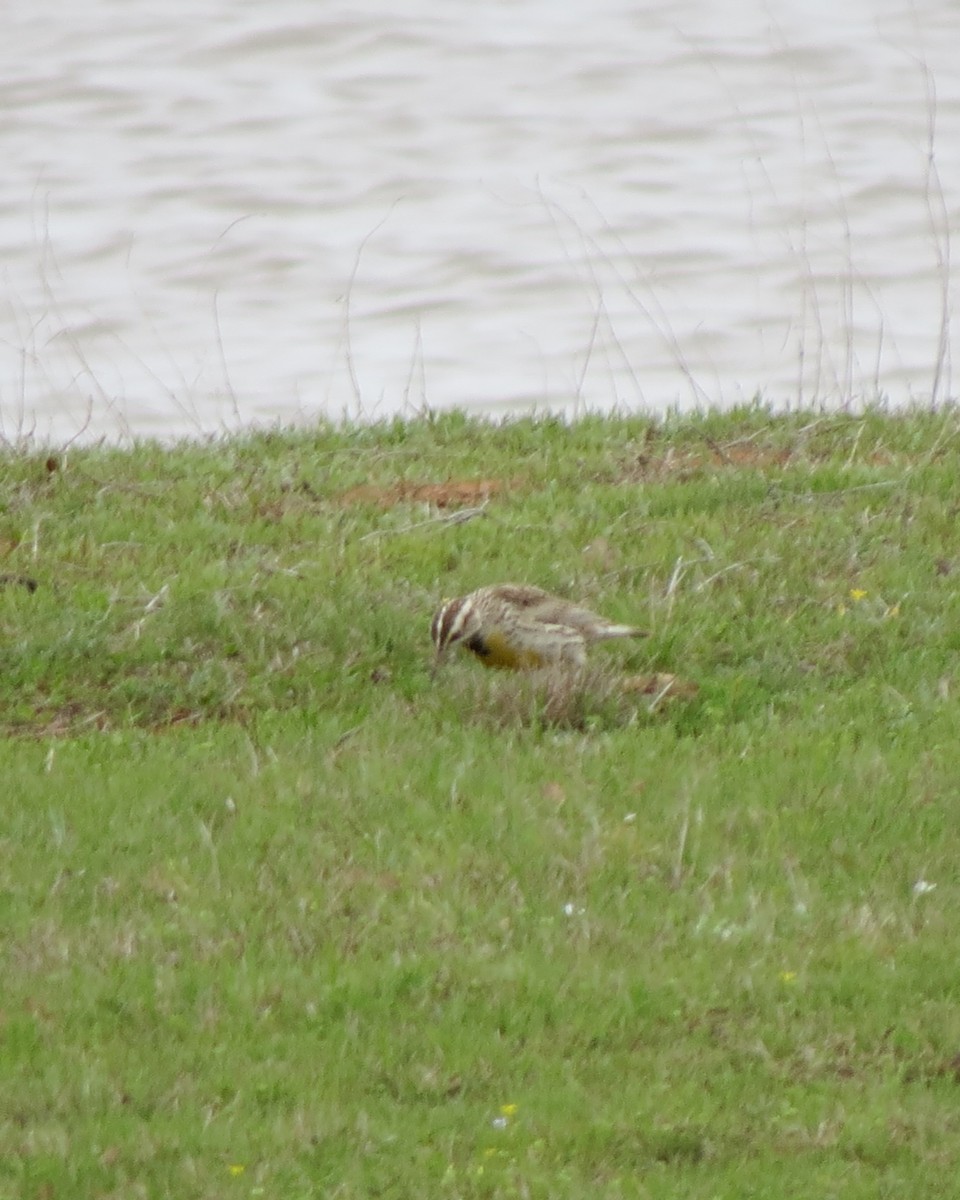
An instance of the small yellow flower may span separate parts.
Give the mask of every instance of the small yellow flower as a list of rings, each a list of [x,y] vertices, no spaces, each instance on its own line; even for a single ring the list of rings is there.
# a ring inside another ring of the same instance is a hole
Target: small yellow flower
[[[227,1168],[232,1177],[238,1177],[244,1173],[245,1169],[245,1164],[232,1164]]]
[[[858,602],[864,599],[867,595],[867,591],[859,588],[852,588],[849,593],[851,601]]]
[[[781,971],[779,977],[780,981],[786,984],[792,983],[796,980],[797,976],[795,971]]]
[[[518,1110],[518,1105],[515,1103],[508,1103],[500,1106],[500,1113],[506,1117],[511,1117],[515,1115]]]

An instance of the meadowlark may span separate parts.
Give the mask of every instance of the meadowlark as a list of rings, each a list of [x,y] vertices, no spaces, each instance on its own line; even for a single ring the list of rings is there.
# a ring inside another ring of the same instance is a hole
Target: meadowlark
[[[431,637],[436,650],[434,672],[451,646],[460,645],[488,667],[518,670],[539,668],[554,665],[582,668],[586,661],[586,647],[594,642],[616,638],[647,636],[646,632],[631,626],[612,622],[583,607],[529,585],[501,584],[481,588],[463,597],[444,601],[431,622]]]

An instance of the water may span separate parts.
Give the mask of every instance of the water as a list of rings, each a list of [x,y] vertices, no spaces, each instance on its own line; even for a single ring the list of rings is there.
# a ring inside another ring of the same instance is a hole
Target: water
[[[844,403],[883,395],[895,403],[952,396],[949,318],[956,301],[949,242],[960,204],[960,8],[940,3],[707,0],[452,1],[391,6],[366,1],[138,0],[10,0],[0,41],[0,431],[9,440],[30,429],[45,439],[195,435],[259,423],[312,421],[318,414],[374,417],[461,405],[477,412],[663,408],[739,402],[761,392],[774,403]]]

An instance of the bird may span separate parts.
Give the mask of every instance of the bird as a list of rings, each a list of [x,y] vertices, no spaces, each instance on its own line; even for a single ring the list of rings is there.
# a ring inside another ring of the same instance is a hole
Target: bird
[[[588,609],[531,585],[503,583],[480,588],[464,596],[443,601],[432,620],[431,637],[435,648],[434,675],[450,647],[458,645],[473,655],[486,667],[514,670],[529,670],[557,665],[581,669],[586,665],[586,649],[589,644],[607,639],[648,636],[647,632],[629,625],[612,622]]]

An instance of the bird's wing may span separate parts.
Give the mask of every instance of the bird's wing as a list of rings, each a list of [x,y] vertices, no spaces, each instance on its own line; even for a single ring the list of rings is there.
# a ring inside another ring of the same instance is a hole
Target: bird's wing
[[[568,622],[551,621],[538,618],[537,620],[528,622],[529,629],[543,631],[559,641],[571,644],[578,643],[585,644],[583,631]]]
[[[567,626],[573,629],[584,630],[603,622],[603,618],[584,607],[573,603],[533,585],[508,584],[497,585],[493,590],[503,600],[521,612],[528,611],[539,621],[546,624]]]
[[[554,597],[546,596],[538,612],[540,620],[565,626],[584,633],[604,624],[606,620],[587,608]]]
[[[546,601],[537,612],[542,620],[565,625],[580,632],[588,641],[635,636],[646,636],[645,632],[636,627],[611,621],[582,606],[566,602],[554,600],[552,604]]]
[[[496,592],[504,601],[521,609],[531,608],[546,601],[555,599],[551,594],[540,588],[532,585],[508,584],[498,585],[491,590]]]

